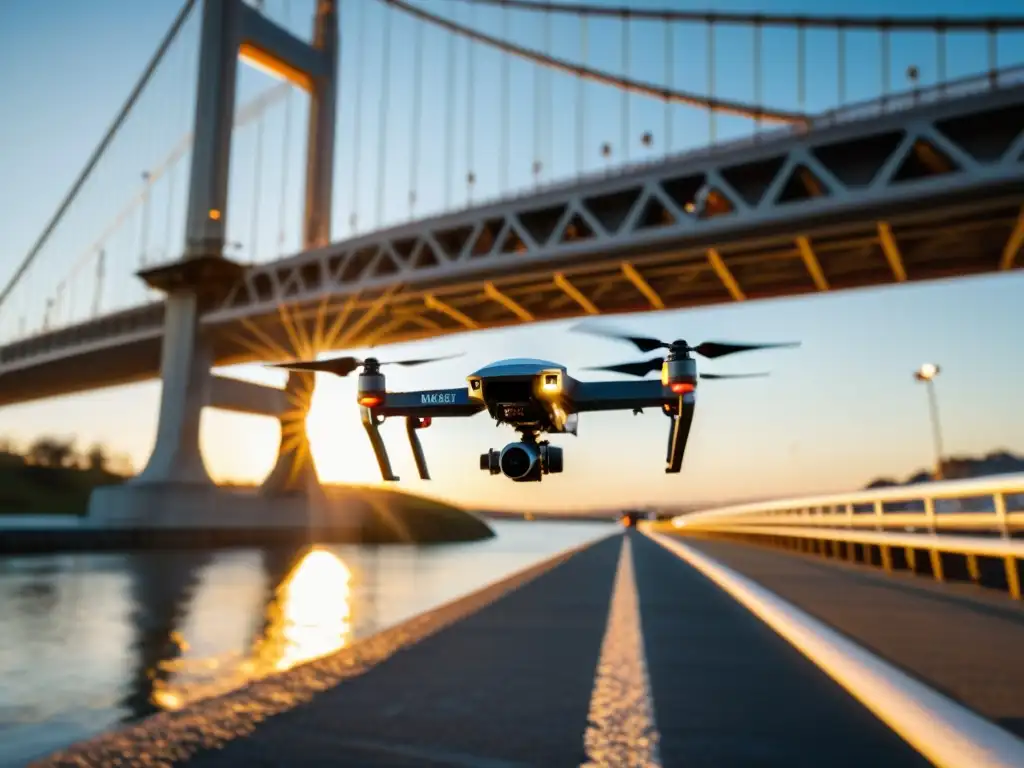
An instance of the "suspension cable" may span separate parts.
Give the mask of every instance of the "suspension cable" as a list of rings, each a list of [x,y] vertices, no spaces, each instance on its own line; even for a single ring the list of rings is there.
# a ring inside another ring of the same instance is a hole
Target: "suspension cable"
[[[264,118],[262,115],[257,121],[256,129],[253,176],[253,203],[249,249],[251,263],[256,263],[258,256],[259,233],[260,217],[262,198],[261,192],[262,188],[262,174],[264,139]]]
[[[1024,29],[1024,16],[954,17],[919,17],[847,16],[835,15],[819,16],[788,14],[732,13],[686,11],[664,9],[617,7],[536,0],[455,0],[459,2],[474,5],[504,6],[512,9],[536,12],[560,12],[582,16],[611,17],[666,21],[746,25],[758,23],[768,26],[835,28],[841,26],[850,29],[875,29],[888,28],[906,30],[933,30],[943,27],[949,30],[989,30],[995,27],[1007,29]]]
[[[467,39],[466,56],[467,60],[466,75],[466,103],[467,107],[466,140],[467,203],[471,205],[476,178],[473,167],[475,158],[474,135],[475,122],[474,117],[475,87],[476,83],[474,75],[475,67],[476,49],[472,39]],[[471,25],[475,22],[475,9],[471,7],[469,20]]]
[[[282,163],[277,243],[279,256],[283,255],[286,241],[286,228],[287,224],[286,205],[290,178],[289,173],[289,154],[292,112],[293,93],[289,83],[285,95],[285,102],[283,120]],[[291,5],[289,0],[284,0],[284,19],[287,27],[291,20]]]
[[[356,68],[355,79],[353,145],[354,149],[352,175],[352,189],[350,225],[353,234],[357,231],[359,214],[361,157],[362,111],[363,90],[362,86],[363,40],[366,30],[366,15],[365,6],[357,5],[351,7],[360,7],[357,27],[357,32],[354,48],[354,55]]]
[[[506,194],[508,186],[508,172],[510,161],[510,69],[511,57],[501,56],[501,80],[500,95],[501,101],[500,150],[498,159],[499,165],[499,194]],[[502,32],[505,39],[510,37],[510,22],[508,8],[502,7]]]
[[[8,297],[57,227],[136,104],[142,93],[190,14],[196,0],[185,0],[169,29],[117,116],[87,162],[83,170],[63,199],[56,212],[4,288],[0,295],[0,308],[2,308]]]
[[[151,188],[164,174],[177,167],[178,162],[191,146],[193,135],[189,131],[157,166],[150,170],[146,187],[127,203],[69,270],[69,274],[76,274],[89,263],[95,254],[125,223],[144,199],[145,190]],[[260,116],[283,96],[290,93],[290,83],[279,83],[253,98],[235,113],[234,128],[241,128]]]
[[[445,168],[444,179],[444,206],[447,210],[451,206],[454,155],[453,151],[454,131],[453,127],[456,79],[456,61],[455,34],[448,34],[446,41],[446,55],[447,61],[445,101],[445,140],[444,161]]]
[[[412,113],[412,126],[418,127],[421,121],[422,107],[423,74],[425,70],[424,63],[424,54],[423,25],[416,24],[414,34],[413,73],[412,78],[414,86]],[[409,214],[413,217],[417,200],[419,171],[419,162],[421,135],[417,129],[410,132],[410,143]]]
[[[655,98],[705,109],[750,118],[760,117],[767,121],[789,124],[808,124],[811,119],[806,115],[780,110],[771,110],[730,100],[699,97],[694,94],[613,75],[603,71],[586,68],[564,60],[542,54],[479,32],[444,18],[425,11],[402,0],[378,0],[383,3],[410,15],[459,35],[519,57],[572,75]]]
[[[378,108],[378,136],[376,220],[376,226],[381,227],[385,201],[386,183],[387,139],[388,129],[387,118],[390,90],[389,86],[390,78],[392,26],[391,13],[386,13],[384,18],[383,43],[381,47],[382,59]]]
[[[586,132],[586,81],[582,78],[577,78],[576,133],[577,148],[576,157],[576,170],[577,176],[582,175],[585,162],[584,152]],[[588,18],[582,17],[580,24],[580,58],[582,63],[585,67],[589,58],[588,31]]]

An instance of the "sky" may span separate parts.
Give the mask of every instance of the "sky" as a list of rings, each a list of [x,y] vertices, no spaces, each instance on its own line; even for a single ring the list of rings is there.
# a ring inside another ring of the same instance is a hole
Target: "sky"
[[[683,473],[663,474],[666,419],[660,415],[601,414],[582,417],[578,437],[554,437],[565,449],[566,472],[537,484],[514,484],[479,471],[477,455],[513,439],[482,416],[463,422],[436,423],[423,437],[434,481],[418,481],[400,424],[383,427],[402,487],[468,504],[536,508],[702,501],[853,488],[881,475],[904,476],[934,461],[925,392],[911,373],[926,360],[942,364],[937,390],[947,452],[961,454],[1004,448],[1024,453],[1024,411],[1018,404],[1024,313],[1024,275],[1016,274],[616,318],[603,324],[670,339],[803,342],[801,349],[752,353],[702,365],[702,371],[773,371],[767,380],[703,383]],[[497,53],[455,42],[455,87],[448,102],[448,37],[368,0],[344,0],[333,231],[336,239],[533,186],[532,164],[541,161],[541,184],[602,167],[601,143],[612,144],[612,164],[683,150],[758,130],[749,120],[717,118],[713,132],[707,114],[589,85],[581,92],[574,80],[513,60],[506,69]],[[38,13],[30,0],[0,3],[0,71],[20,74],[0,79],[0,129],[0,178],[24,180],[0,187],[0,223],[5,233],[0,280],[13,274],[123,101],[179,7],[175,0],[106,0],[69,4],[57,18]],[[191,130],[198,20],[191,18],[76,202],[0,313],[0,341],[40,328],[50,297],[49,323],[60,325],[147,299],[133,273],[143,262],[164,261],[181,252],[189,153],[163,170],[163,161]],[[418,4],[553,56],[683,90],[707,94],[706,32],[695,25],[630,24],[625,68],[622,23],[610,19],[582,25],[570,17],[471,9],[452,0]],[[306,103],[295,92],[235,129],[227,227],[235,259],[263,262],[299,251]],[[762,33],[763,77],[755,81],[752,31],[732,28],[715,33],[716,94],[791,110],[818,111],[881,93],[880,35],[849,33],[844,68],[837,64],[835,32],[807,33],[807,69],[800,98],[794,31]],[[98,440],[143,467],[155,437],[159,384],[155,382],[0,409],[0,434],[25,442],[42,433],[75,436],[83,447]],[[579,367],[634,359],[631,346],[568,333],[569,322],[449,337],[380,351],[381,356],[464,353],[463,358],[389,376],[393,389],[459,386],[470,371],[501,357],[536,356]],[[354,381],[320,380],[308,428],[323,479],[376,484],[380,478],[354,405]],[[203,424],[204,455],[212,474],[220,480],[259,480],[274,463],[278,427],[274,420],[207,410]],[[672,4],[697,10],[911,15],[924,12],[915,0],[732,0]],[[935,81],[939,68],[934,34],[893,34],[890,83],[903,88],[907,65],[918,66],[922,85]],[[984,35],[950,35],[945,62],[947,78],[985,71],[988,51]],[[1014,0],[934,1],[927,15],[1020,14]],[[311,0],[266,0],[267,14],[308,38]],[[275,85],[268,75],[242,67],[239,76],[239,108]],[[999,66],[1024,64],[1024,35],[1007,33],[999,37]],[[227,375],[280,384],[278,373],[247,365]],[[631,7],[665,7],[664,0],[631,1]],[[143,170],[158,179],[144,196]],[[639,142],[645,130],[655,137],[650,149]],[[106,277],[96,280],[100,250]]]

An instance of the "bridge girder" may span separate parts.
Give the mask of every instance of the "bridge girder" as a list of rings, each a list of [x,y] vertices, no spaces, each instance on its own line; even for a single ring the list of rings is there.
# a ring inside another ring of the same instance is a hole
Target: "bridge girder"
[[[1016,269],[1022,266],[1020,213],[1024,204],[1024,77],[997,89],[918,105],[894,102],[817,122],[809,131],[788,131],[541,191],[536,194],[399,226],[251,268],[220,303],[202,316],[218,365],[277,357],[292,350],[281,321],[283,310],[296,322],[344,320],[348,332],[335,335],[335,345],[351,347],[413,340],[468,330],[597,314],[678,308]],[[89,388],[152,377],[150,346],[160,344],[162,306],[152,304],[7,345],[0,352],[0,404],[58,393],[43,385],[46,377],[98,365]],[[116,362],[119,347],[136,350],[139,363]],[[265,337],[260,343],[238,343],[238,336]]]

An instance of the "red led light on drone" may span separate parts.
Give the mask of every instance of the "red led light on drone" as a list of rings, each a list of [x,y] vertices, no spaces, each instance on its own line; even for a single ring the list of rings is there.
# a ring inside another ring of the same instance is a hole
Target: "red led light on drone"
[[[370,408],[376,407],[383,402],[383,398],[378,395],[363,395],[358,398],[359,405]]]
[[[670,388],[673,393],[679,395],[693,392],[695,389],[694,384],[682,382],[680,383],[675,383],[671,384]]]

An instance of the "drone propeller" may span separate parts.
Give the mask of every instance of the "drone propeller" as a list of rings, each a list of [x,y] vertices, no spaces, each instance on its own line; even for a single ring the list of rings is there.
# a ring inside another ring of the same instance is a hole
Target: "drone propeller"
[[[317,371],[331,373],[340,377],[344,377],[372,361],[378,366],[390,365],[414,366],[459,357],[460,354],[439,357],[393,361],[376,361],[373,357],[364,361],[354,357],[345,356],[321,360],[301,361],[273,364],[268,366],[293,370]]]
[[[607,338],[626,341],[630,342],[642,352],[649,352],[659,349],[682,349],[689,352],[694,352],[708,359],[713,359],[740,352],[776,348],[789,348],[801,346],[799,342],[753,344],[722,342],[705,342],[692,347],[682,340],[667,342],[654,338],[628,335],[601,329],[576,326],[573,330]]]
[[[597,370],[621,373],[642,378],[649,373],[660,370],[665,362],[664,356],[647,360],[606,366],[587,367],[586,370]],[[770,375],[766,372],[758,373],[726,374],[704,373],[699,374],[699,379],[715,380],[762,377]]]

